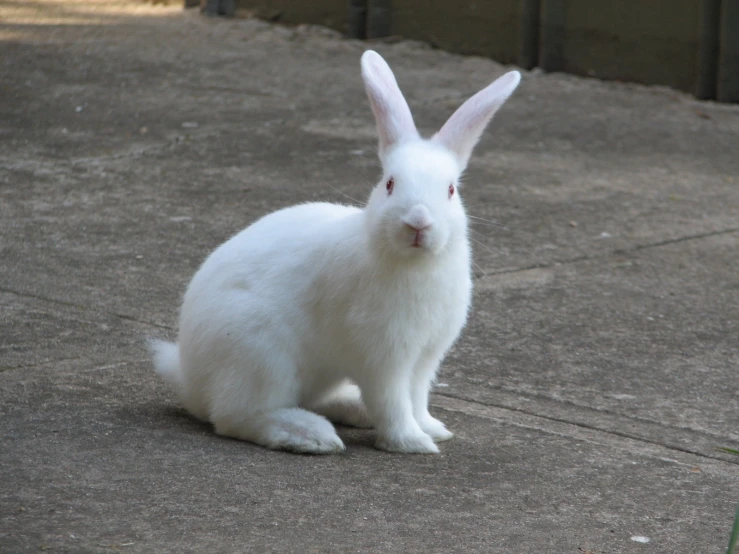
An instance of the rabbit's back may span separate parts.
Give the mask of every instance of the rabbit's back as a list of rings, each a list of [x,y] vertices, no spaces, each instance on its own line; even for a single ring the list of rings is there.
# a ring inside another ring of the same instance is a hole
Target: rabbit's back
[[[311,203],[286,208],[263,217],[218,247],[206,260],[193,278],[185,297],[185,305],[201,299],[205,296],[235,290],[241,291],[271,288],[279,289],[288,286],[293,290],[298,283],[280,283],[280,279],[293,279],[292,271],[299,271],[301,266],[312,267],[315,256],[319,256],[332,246],[332,237],[338,232],[336,223],[361,212],[358,208],[328,203]],[[268,290],[260,290],[264,295]]]
[[[355,243],[363,237],[360,208],[324,203],[313,203],[290,207],[268,215],[249,226],[216,249],[206,260],[191,281],[184,298],[180,316],[180,343],[185,381],[190,382],[197,374],[199,379],[210,373],[209,368],[225,365],[220,357],[226,354],[226,343],[234,344],[233,338],[241,338],[243,347],[256,348],[260,340],[260,334],[270,335],[270,344],[280,344],[286,355],[298,353],[306,337],[315,331],[309,310],[321,274],[330,271],[326,265],[334,264],[341,270],[342,264],[357,265],[346,258],[355,257],[363,246]]]

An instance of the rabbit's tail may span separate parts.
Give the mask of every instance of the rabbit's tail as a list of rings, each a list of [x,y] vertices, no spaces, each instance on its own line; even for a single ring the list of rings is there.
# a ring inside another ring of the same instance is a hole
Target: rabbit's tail
[[[153,356],[155,369],[162,379],[174,387],[177,392],[182,392],[182,375],[180,365],[179,348],[177,344],[156,339],[149,339],[149,347]]]

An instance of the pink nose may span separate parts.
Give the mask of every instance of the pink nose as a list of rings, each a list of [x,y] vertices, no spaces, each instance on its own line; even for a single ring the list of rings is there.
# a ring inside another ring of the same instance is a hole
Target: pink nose
[[[417,233],[418,233],[431,227],[431,223],[416,223],[412,224],[408,223],[405,223],[406,226],[413,231]]]
[[[431,227],[433,220],[427,207],[421,204],[418,204],[411,207],[409,211],[405,215],[402,220],[405,225],[411,230],[418,233]]]

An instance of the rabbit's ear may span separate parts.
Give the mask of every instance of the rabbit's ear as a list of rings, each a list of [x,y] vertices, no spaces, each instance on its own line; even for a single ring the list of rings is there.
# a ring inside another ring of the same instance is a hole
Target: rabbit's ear
[[[379,139],[379,153],[381,160],[390,149],[401,141],[412,138],[417,138],[418,134],[409,108],[398,86],[390,67],[380,55],[372,50],[368,50],[363,55],[361,60],[362,74],[370,104],[376,120]]]
[[[456,155],[461,171],[465,168],[473,150],[488,123],[496,112],[513,92],[519,84],[521,76],[518,71],[511,71],[500,77],[487,87],[470,98],[454,113],[435,136],[433,140],[443,145],[452,151]]]

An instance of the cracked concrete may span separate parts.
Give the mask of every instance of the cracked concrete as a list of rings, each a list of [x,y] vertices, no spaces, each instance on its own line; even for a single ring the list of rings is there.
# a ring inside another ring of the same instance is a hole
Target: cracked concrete
[[[194,270],[213,247],[266,212],[301,201],[364,199],[377,175],[373,122],[359,79],[358,59],[366,45],[315,27],[286,28],[255,21],[209,19],[177,8],[98,0],[0,2],[0,335],[0,552],[110,552],[511,552],[674,553],[719,552],[725,548],[739,492],[739,458],[720,447],[739,448],[739,226],[739,106],[700,102],[668,89],[587,80],[559,74],[525,73],[522,85],[482,139],[461,192],[474,219],[476,294],[468,329],[445,363],[431,403],[457,436],[436,457],[396,456],[372,449],[373,431],[339,430],[349,450],[341,456],[301,458],[219,438],[183,413],[171,391],[154,376],[143,344],[147,335],[173,336],[179,299]],[[432,133],[458,104],[505,69],[493,61],[452,55],[411,42],[371,44],[391,62],[422,131]]]

